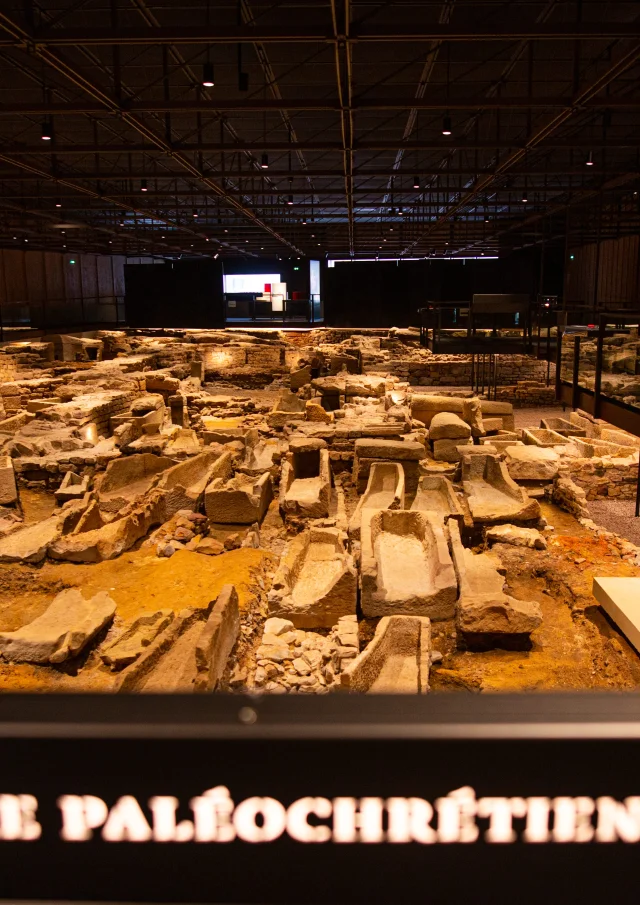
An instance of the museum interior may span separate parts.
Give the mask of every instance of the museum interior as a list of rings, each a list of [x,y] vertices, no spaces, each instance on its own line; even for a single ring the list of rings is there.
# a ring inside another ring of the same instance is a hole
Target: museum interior
[[[629,0],[189,0],[11,0],[0,8],[0,691],[324,696],[397,693],[450,697],[496,692],[629,691],[640,689],[640,9]]]

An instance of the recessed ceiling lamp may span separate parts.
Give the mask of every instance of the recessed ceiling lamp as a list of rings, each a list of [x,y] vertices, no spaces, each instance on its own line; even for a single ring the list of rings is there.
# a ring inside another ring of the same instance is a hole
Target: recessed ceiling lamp
[[[202,86],[208,88],[214,87],[215,83],[213,62],[208,61],[203,64],[202,79]]]

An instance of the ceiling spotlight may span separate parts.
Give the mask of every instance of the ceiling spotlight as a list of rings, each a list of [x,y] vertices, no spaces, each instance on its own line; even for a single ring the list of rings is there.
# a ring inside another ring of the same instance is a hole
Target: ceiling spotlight
[[[418,175],[414,176],[413,188],[416,189],[420,189],[420,180]]]
[[[15,240],[17,240],[18,237],[14,235],[13,238]]]
[[[162,239],[164,240],[166,237],[165,235],[162,235],[161,238]]]
[[[249,240],[247,238],[245,241],[245,244],[248,244]]]
[[[448,114],[443,117],[442,134],[445,136],[450,136],[452,133],[451,117]]]
[[[292,193],[288,195],[287,204],[289,205],[293,205],[294,202]]]
[[[219,253],[216,253],[213,257],[214,260],[218,258],[219,257]]]
[[[208,61],[203,64],[202,79],[202,86],[208,88],[214,87],[215,83],[214,76],[214,70],[213,63]]]
[[[593,153],[591,150],[585,163],[586,166],[594,166]]]
[[[118,225],[120,226],[118,227],[124,227],[125,225],[124,221],[120,221]]]
[[[53,137],[53,130],[52,123],[44,121],[41,126],[41,139],[45,141],[50,141]]]
[[[224,232],[225,234],[228,233],[228,229],[224,229]]]
[[[142,178],[141,183],[140,190],[143,192],[147,192],[148,188],[147,187],[147,180]]]
[[[269,165],[268,153],[263,153],[261,159],[261,168],[264,169],[268,169]]]
[[[25,243],[28,243],[29,240],[26,238],[24,240]]]

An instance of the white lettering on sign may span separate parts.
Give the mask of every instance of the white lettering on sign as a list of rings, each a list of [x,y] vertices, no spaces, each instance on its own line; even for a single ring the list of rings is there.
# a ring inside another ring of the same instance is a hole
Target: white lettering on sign
[[[471,844],[479,840],[492,844],[607,843],[640,843],[640,796],[627,797],[622,801],[604,795],[596,799],[586,796],[528,797],[476,796],[474,789],[466,785],[430,802],[420,797],[337,797],[332,799],[307,795],[287,805],[272,796],[254,796],[235,803],[227,786],[219,785],[188,801],[191,819],[180,819],[179,813],[187,808],[174,796],[156,796],[142,802],[132,795],[124,795],[111,804],[94,795],[62,795],[56,800],[61,816],[60,836],[64,842],[86,842],[97,836],[106,842],[159,843],[228,843],[237,839],[250,844],[272,843],[285,835],[300,843],[366,844],[370,843]],[[29,794],[0,794],[0,841],[33,841],[42,837],[42,829],[37,819],[38,800]]]

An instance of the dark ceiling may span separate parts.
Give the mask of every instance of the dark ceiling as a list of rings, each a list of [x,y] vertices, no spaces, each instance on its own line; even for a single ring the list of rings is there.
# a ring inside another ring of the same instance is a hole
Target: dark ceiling
[[[534,243],[559,241],[568,228],[577,243],[638,230],[638,188],[640,168],[640,4],[635,0],[566,2],[525,0],[364,0],[242,0],[238,3],[197,0],[5,0],[0,5],[0,242],[3,246],[153,254],[300,255],[348,257],[498,254]],[[213,65],[215,86],[203,87],[207,62]]]

